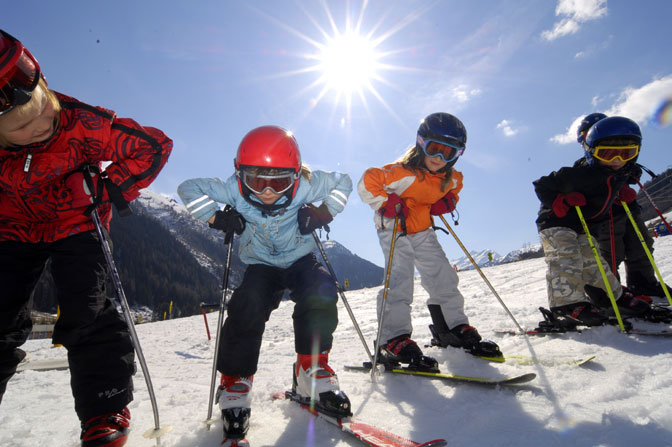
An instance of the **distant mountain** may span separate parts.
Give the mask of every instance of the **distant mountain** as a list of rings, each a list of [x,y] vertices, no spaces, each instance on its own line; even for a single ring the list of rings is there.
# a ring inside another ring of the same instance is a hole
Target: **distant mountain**
[[[384,277],[384,269],[352,253],[338,242],[332,240],[322,241],[323,247],[341,285],[345,285],[347,280],[347,285],[345,289],[349,290],[372,287],[381,285]],[[321,255],[316,248],[317,259],[322,260]]]
[[[543,251],[540,243],[532,245],[527,245],[520,249],[512,251],[505,256],[501,256],[496,252],[492,250],[473,251],[469,253],[479,267],[485,267],[519,261],[543,256]],[[474,267],[470,259],[466,256],[449,261],[460,271],[474,269]]]

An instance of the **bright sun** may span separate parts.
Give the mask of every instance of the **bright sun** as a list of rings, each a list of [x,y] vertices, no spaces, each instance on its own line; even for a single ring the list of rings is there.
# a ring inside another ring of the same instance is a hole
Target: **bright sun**
[[[363,32],[365,11],[369,5],[369,0],[362,0],[358,13],[349,9],[349,2],[344,2],[346,6],[345,26],[339,30],[333,15],[325,1],[317,2],[323,6],[327,21],[324,25],[304,9],[305,13],[309,20],[317,29],[320,37],[312,37],[295,27],[271,17],[268,18],[289,32],[299,37],[314,48],[313,52],[300,54],[303,59],[309,61],[308,65],[294,70],[278,73],[273,77],[280,77],[310,73],[314,73],[318,76],[298,92],[294,96],[310,95],[308,113],[324,100],[328,99],[333,101],[334,111],[341,104],[345,105],[346,114],[341,123],[350,119],[354,98],[358,98],[362,106],[369,112],[368,96],[372,96],[395,117],[401,122],[393,108],[388,105],[378,87],[382,85],[398,90],[397,86],[387,78],[391,71],[415,71],[415,68],[400,66],[382,61],[392,56],[397,56],[408,49],[390,49],[381,52],[380,47],[392,36],[400,32],[415,21],[423,14],[430,9],[431,5],[413,12],[394,24],[389,28],[383,29],[383,18],[367,32]],[[357,18],[351,21],[351,14]]]
[[[380,57],[371,41],[355,32],[349,32],[329,39],[318,58],[320,62],[319,68],[322,72],[322,79],[328,89],[348,95],[361,90],[364,86],[369,86],[372,79],[376,78],[377,61]]]

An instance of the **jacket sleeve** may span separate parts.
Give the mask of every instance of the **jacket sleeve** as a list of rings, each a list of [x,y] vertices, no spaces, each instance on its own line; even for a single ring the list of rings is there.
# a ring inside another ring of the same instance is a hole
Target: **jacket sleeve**
[[[415,175],[407,171],[400,166],[392,165],[388,165],[382,168],[373,167],[368,169],[363,175],[358,184],[358,192],[363,202],[368,204],[372,209],[377,210],[388,200],[388,194],[396,194],[400,196],[416,179]]]
[[[310,184],[311,188],[307,201],[310,202],[323,201],[326,205],[331,215],[334,216],[343,211],[346,205],[353,188],[352,180],[348,174],[336,172],[314,171],[311,176]]]
[[[555,171],[546,176],[541,177],[533,182],[536,194],[544,207],[551,209],[553,201],[554,201],[558,194],[572,192],[571,187],[564,179],[565,170],[570,168],[562,168],[558,171]]]
[[[236,200],[240,195],[237,190],[237,179],[233,176],[225,181],[217,178],[198,178],[186,180],[179,185],[177,191],[179,196],[192,216],[204,222],[208,221],[220,208],[219,203],[227,204],[236,207]]]
[[[463,187],[463,175],[460,171],[453,169],[450,184],[447,191],[453,193],[459,203],[459,194]]]
[[[113,162],[105,168],[105,173],[113,185],[117,187],[125,200],[130,202],[140,195],[140,190],[150,185],[158,175],[167,161],[173,146],[172,140],[161,131],[151,127],[143,127],[131,119],[114,117],[111,127],[109,143],[106,149],[106,159]]]

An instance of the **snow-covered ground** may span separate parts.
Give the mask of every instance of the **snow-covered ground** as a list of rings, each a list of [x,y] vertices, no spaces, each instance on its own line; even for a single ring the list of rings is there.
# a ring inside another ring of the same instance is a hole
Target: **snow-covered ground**
[[[366,360],[366,353],[344,308],[339,303],[340,319],[331,356],[331,364],[338,372],[342,388],[350,396],[355,415],[407,438],[422,442],[441,437],[451,446],[672,446],[672,339],[619,334],[614,327],[595,328],[580,334],[531,338],[494,334],[493,329],[515,326],[476,271],[459,272],[468,315],[481,334],[496,341],[506,354],[522,354],[541,357],[597,355],[596,359],[582,367],[567,365],[546,366],[487,363],[455,349],[426,348],[426,354],[437,357],[444,371],[458,374],[498,377],[525,372],[536,372],[536,380],[519,387],[486,388],[475,385],[442,383],[419,378],[383,375],[373,384],[367,374],[343,371],[343,366]],[[222,437],[221,422],[208,431],[202,421],[206,418],[214,340],[208,341],[202,315],[136,326],[157,395],[162,425],[174,428],[159,441],[142,438],[142,434],[155,426],[143,374],[137,374],[135,399],[130,405],[133,427],[128,446],[218,446]],[[258,371],[254,381],[252,422],[248,437],[253,446],[355,446],[359,443],[286,401],[272,401],[271,393],[290,388],[293,357],[292,302],[285,302],[273,313],[266,330]],[[0,409],[0,447],[79,446],[79,423],[74,412],[67,371],[25,372],[13,376]],[[545,265],[541,258],[482,269],[520,324],[531,329],[542,318],[536,308],[546,306]],[[346,296],[369,343],[374,339],[376,330],[375,299],[377,288],[347,292]],[[413,313],[416,341],[428,342],[430,316],[425,304],[426,292],[417,284]],[[672,236],[655,240],[655,259],[668,283],[672,282]],[[65,356],[64,348],[52,348],[48,340],[35,340],[24,345],[33,360]],[[207,317],[213,334],[218,316],[214,312]]]

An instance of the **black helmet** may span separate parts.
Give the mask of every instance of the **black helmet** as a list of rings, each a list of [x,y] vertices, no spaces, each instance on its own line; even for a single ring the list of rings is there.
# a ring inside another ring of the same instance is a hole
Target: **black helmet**
[[[434,141],[460,149],[459,154],[461,155],[466,147],[467,137],[467,132],[463,123],[458,118],[448,113],[438,112],[428,115],[421,123],[417,132],[416,143],[418,147],[424,148],[430,141]],[[448,166],[454,165],[458,158],[449,162]]]
[[[579,126],[577,130],[577,142],[581,144],[585,141],[585,135],[592,126],[597,122],[607,117],[605,114],[598,112],[592,113],[584,117]]]

